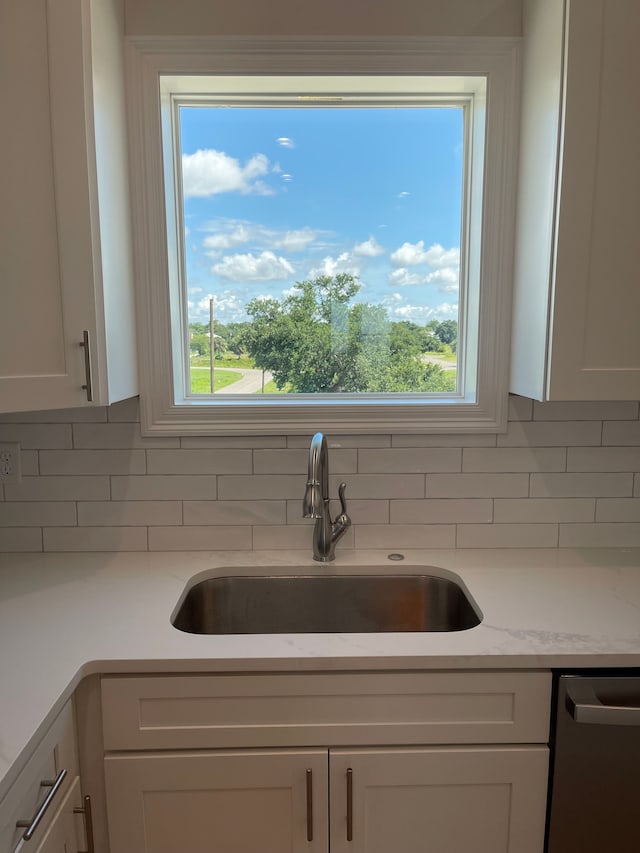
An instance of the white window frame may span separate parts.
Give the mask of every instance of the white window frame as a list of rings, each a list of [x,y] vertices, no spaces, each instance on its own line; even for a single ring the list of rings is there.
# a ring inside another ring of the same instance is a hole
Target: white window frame
[[[498,432],[506,428],[518,121],[519,38],[250,38],[139,38],[127,38],[127,76],[141,395],[141,426],[144,435],[306,434],[319,430],[336,433],[429,433]],[[480,286],[475,309],[478,317],[477,341],[468,329],[466,346],[478,349],[476,365],[467,370],[462,394],[427,397],[420,395],[356,395],[334,401],[323,395],[299,395],[205,398],[175,398],[184,373],[182,349],[173,343],[171,315],[180,311],[170,285],[170,270],[179,268],[179,241],[166,238],[178,232],[164,191],[173,192],[173,172],[163,155],[162,139],[169,133],[170,110],[163,110],[160,77],[203,75],[296,75],[485,77],[486,81],[484,164],[471,163],[473,169],[483,168],[482,210],[474,213],[483,222],[481,247],[467,246],[468,264],[477,264]],[[473,399],[467,392],[475,385]]]

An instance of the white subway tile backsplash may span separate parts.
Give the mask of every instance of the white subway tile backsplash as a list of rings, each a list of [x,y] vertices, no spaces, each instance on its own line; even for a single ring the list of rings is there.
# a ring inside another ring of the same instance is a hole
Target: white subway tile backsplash
[[[496,523],[489,525],[459,525],[457,531],[457,548],[555,548],[558,544],[558,524],[529,524],[525,523],[503,524]]]
[[[128,527],[170,525],[182,525],[182,503],[178,501],[113,501],[79,502],[77,507],[78,515],[78,526],[98,526]]]
[[[358,450],[358,472],[363,473],[388,473],[397,474],[427,472],[457,472],[461,470],[461,448],[393,448],[395,449]]]
[[[541,473],[531,474],[530,491],[530,497],[606,497],[631,496],[633,485],[633,473]]]
[[[6,553],[17,552],[42,552],[42,532],[41,528],[18,527],[20,528],[0,528],[0,552]]]
[[[326,437],[329,448],[344,449],[368,447],[387,447],[391,446],[391,436],[386,434],[360,435],[350,435],[328,434]],[[286,438],[288,448],[302,448],[308,451],[310,443],[311,435],[291,435]]]
[[[640,448],[624,447],[601,447],[599,448],[568,448],[567,455],[567,471],[604,472],[635,472],[640,471]]]
[[[453,434],[449,435],[427,434],[397,434],[392,437],[392,447],[397,448],[426,447],[496,447],[497,435],[485,434]]]
[[[494,502],[494,523],[529,523],[594,522],[596,503],[596,498],[543,498],[503,499],[496,498]]]
[[[458,474],[428,474],[426,478],[426,498],[454,498],[511,497],[524,497],[528,495],[529,481],[529,475],[525,473],[462,473]]]
[[[206,525],[274,525],[286,523],[286,502],[281,500],[227,501],[220,500],[216,501],[184,501],[184,524],[193,526]]]
[[[199,450],[193,449],[181,449],[177,450],[147,450],[147,472],[152,475],[170,475],[177,474],[181,475],[228,474],[247,474],[252,472],[252,452],[248,450],[226,449],[222,450],[206,449]]]
[[[219,476],[218,481],[218,498],[222,500],[279,500],[298,497],[302,501],[306,479],[306,471],[303,478],[299,475],[271,475],[249,476]]]
[[[514,395],[509,401],[509,426],[505,435],[457,434],[329,435],[331,515],[339,513],[338,486],[343,480],[353,525],[338,545],[338,552],[355,548],[470,548],[640,546],[640,426],[638,402],[538,403]],[[310,435],[228,436],[141,437],[137,397],[111,407],[0,416],[0,439],[20,442],[23,482],[0,486],[0,551],[232,550],[301,548],[311,553],[313,521],[302,518],[302,500],[306,480]]]
[[[603,446],[640,446],[640,421],[605,421],[603,425],[602,442]]]
[[[305,449],[258,449],[253,451],[253,473],[258,475],[265,474],[295,474],[301,477],[306,477],[309,458],[309,447]],[[330,471],[336,474],[353,473],[357,471],[358,450],[352,449],[333,449],[330,456]]]
[[[230,448],[241,449],[270,448],[286,448],[286,436],[264,436],[184,436],[180,438],[180,444],[182,448],[199,449],[207,448],[218,449]]]
[[[640,523],[622,523],[568,524],[560,524],[560,532],[559,547],[577,548],[588,547],[640,547]]]
[[[128,500],[132,501],[143,500],[214,500],[217,495],[217,478],[213,476],[149,475],[145,476],[123,477],[117,476],[111,477],[111,500]]]
[[[534,401],[533,419],[544,421],[596,421],[608,419],[613,420],[632,420],[638,418],[638,403],[633,401],[574,401],[542,402]]]
[[[147,551],[147,527],[44,527],[43,532],[43,546],[45,552],[57,552],[142,551]]]
[[[145,450],[42,450],[39,455],[40,475],[87,475],[110,474],[144,474],[146,469],[145,456]]]
[[[313,528],[314,524],[312,520],[307,520],[306,526],[278,525],[253,528],[253,547],[257,550],[285,550],[289,549],[306,550],[311,554],[312,546]],[[336,546],[336,551],[353,549],[353,529],[350,529]]]
[[[377,499],[418,498],[424,497],[425,487],[425,474],[356,474],[348,476],[346,495],[348,500],[352,498],[361,499]],[[341,478],[337,476],[330,476],[330,493],[333,498],[338,495],[338,488]],[[302,495],[298,486],[298,494]]]
[[[64,423],[69,424],[85,422],[107,422],[106,407],[86,407],[77,409],[66,409],[16,413],[0,413],[0,423],[25,424],[35,423],[44,424]]]
[[[10,501],[0,502],[0,527],[30,527],[53,526],[73,526],[77,525],[76,503],[69,501],[10,502]]]
[[[179,448],[180,444],[179,438],[169,437],[142,438],[138,424],[131,422],[114,422],[102,424],[73,424],[73,448],[78,449],[116,449],[149,448]]]
[[[640,499],[636,498],[599,498],[596,502],[595,522],[636,522],[640,523]]]
[[[545,421],[521,422],[514,421],[509,423],[507,433],[497,436],[497,447],[538,447],[593,446],[601,444],[601,435],[602,427],[600,421],[549,422]]]
[[[157,527],[149,528],[149,551],[223,550],[251,550],[253,546],[252,541],[252,529],[249,525],[222,527],[195,526]]]
[[[442,524],[467,523],[491,523],[493,516],[493,500],[486,498],[478,498],[462,499],[449,498],[445,499],[395,500],[390,502],[390,524]]]
[[[19,442],[22,450],[67,449],[72,447],[72,429],[70,424],[0,424],[0,442]]]
[[[545,471],[564,471],[566,467],[566,448],[518,448],[502,447],[500,448],[485,448],[481,449],[467,448],[463,449],[462,472],[522,472]]]
[[[392,524],[388,525],[360,525],[355,528],[355,549],[378,548],[387,548],[399,550],[407,548],[454,548],[456,543],[456,525],[436,524]]]
[[[110,500],[109,478],[105,476],[47,476],[45,477],[23,477],[20,484],[8,484],[4,486],[6,501],[62,501],[85,500]]]

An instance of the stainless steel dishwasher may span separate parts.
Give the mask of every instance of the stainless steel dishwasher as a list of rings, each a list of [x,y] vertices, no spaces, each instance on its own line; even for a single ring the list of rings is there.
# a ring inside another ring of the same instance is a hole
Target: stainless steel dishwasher
[[[628,676],[605,676],[561,675],[558,684],[554,750],[548,830],[548,853],[638,853],[640,849],[640,675]]]

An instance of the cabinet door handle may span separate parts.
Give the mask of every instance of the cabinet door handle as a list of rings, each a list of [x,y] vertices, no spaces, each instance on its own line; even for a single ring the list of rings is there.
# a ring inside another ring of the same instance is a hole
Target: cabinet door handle
[[[74,807],[73,811],[76,814],[84,814],[85,831],[87,846],[86,851],[79,851],[79,853],[94,853],[93,825],[92,816],[91,798],[88,794],[83,797],[83,807]]]
[[[313,841],[313,793],[312,770],[307,768],[306,773],[306,806],[307,828],[307,841],[309,842]]]
[[[350,842],[353,840],[353,770],[349,767],[346,772],[347,815],[346,816],[347,826],[346,833],[347,841]]]
[[[84,348],[85,383],[80,387],[86,391],[87,401],[92,403],[93,399],[91,371],[90,347],[89,342],[89,332],[85,329],[83,332],[83,339],[79,344],[80,347]]]
[[[32,837],[63,783],[67,775],[67,769],[62,769],[58,774],[54,780],[41,780],[41,787],[50,787],[51,789],[37,810],[33,817],[29,820],[21,820],[16,822],[16,828],[26,828],[22,837],[24,841],[29,841]]]

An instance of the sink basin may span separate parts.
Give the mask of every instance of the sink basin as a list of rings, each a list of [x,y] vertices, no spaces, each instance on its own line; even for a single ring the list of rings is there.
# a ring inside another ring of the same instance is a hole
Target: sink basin
[[[479,612],[460,585],[450,578],[423,574],[287,575],[212,577],[199,582],[188,589],[172,618],[173,625],[181,631],[200,634],[344,633],[361,632],[437,632],[466,630],[481,623]]]

